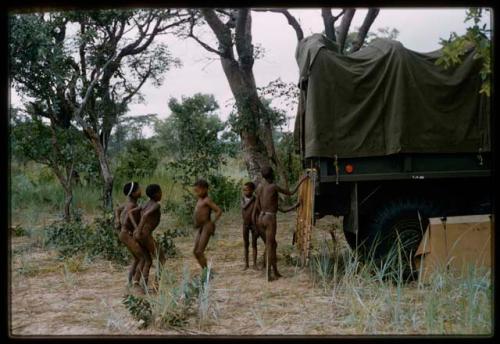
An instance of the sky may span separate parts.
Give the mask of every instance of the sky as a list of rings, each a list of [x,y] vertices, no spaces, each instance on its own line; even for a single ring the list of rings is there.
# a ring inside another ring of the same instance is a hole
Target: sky
[[[172,36],[163,36],[158,38],[167,44],[172,55],[182,61],[182,67],[172,69],[165,74],[165,80],[162,86],[156,87],[149,83],[145,84],[142,89],[145,101],[140,104],[130,104],[128,115],[135,116],[155,113],[160,118],[166,118],[170,113],[166,102],[172,97],[190,96],[198,92],[213,94],[220,105],[220,116],[224,121],[230,113],[232,95],[221,66],[215,55],[205,50],[192,39],[182,39]],[[420,52],[429,52],[440,48],[440,38],[448,38],[451,32],[463,35],[468,24],[464,23],[465,9],[455,8],[412,9],[382,8],[370,31],[385,27],[396,28],[400,32],[397,39],[407,48]],[[253,45],[260,44],[264,50],[264,57],[255,61],[254,70],[257,86],[263,86],[280,77],[285,82],[298,82],[298,68],[294,55],[297,41],[295,33],[282,14],[265,12],[252,12],[252,27]],[[302,9],[290,11],[300,22],[306,36],[323,30],[322,18],[319,9]],[[352,30],[360,26],[366,13],[366,9],[357,9],[351,25]],[[204,38],[213,42],[211,31],[200,32]],[[19,96],[12,92],[11,99],[14,104],[19,104]],[[145,136],[151,135],[151,129],[145,129]],[[333,15],[339,14],[340,10],[333,9]],[[293,121],[289,122],[288,129],[293,128]],[[295,116],[291,109],[287,116]]]

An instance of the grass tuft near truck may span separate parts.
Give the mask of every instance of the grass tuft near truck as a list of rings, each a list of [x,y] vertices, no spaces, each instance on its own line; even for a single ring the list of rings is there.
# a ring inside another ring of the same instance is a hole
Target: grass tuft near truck
[[[337,45],[321,34],[316,34],[303,39],[297,47],[296,56],[300,71],[300,97],[294,132],[295,140],[304,168],[314,168],[317,172],[313,210],[315,219],[328,215],[343,216],[343,230],[350,246],[366,254],[366,247],[373,247],[374,258],[383,258],[396,242],[402,242],[406,257],[412,257],[421,239],[430,218],[491,213],[491,150],[489,98],[479,92],[482,82],[480,76],[481,61],[474,58],[474,48],[469,49],[456,67],[445,69],[435,63],[442,52],[420,53],[406,49],[400,42],[384,39],[377,39],[363,49],[349,55],[339,54]]]

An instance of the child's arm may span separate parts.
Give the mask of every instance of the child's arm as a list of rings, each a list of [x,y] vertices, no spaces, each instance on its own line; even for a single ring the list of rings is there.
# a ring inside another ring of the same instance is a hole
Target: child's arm
[[[281,213],[286,213],[291,211],[299,207],[300,205],[300,201],[290,207],[286,208],[284,208],[284,209],[279,206],[278,207],[278,211],[283,212]]]
[[[160,208],[160,204],[158,203],[157,203],[141,215],[141,219],[139,223],[136,227],[136,230],[140,230],[142,227],[144,222],[152,212],[156,211]]]
[[[115,215],[114,213],[115,218],[114,219],[114,229],[118,231],[121,229],[120,215],[124,208],[123,204],[122,206],[118,206],[115,210]]]
[[[299,187],[308,177],[308,175],[304,175],[299,181],[295,188],[292,191],[276,186],[278,192],[290,196],[294,194],[298,191]]]
[[[128,217],[129,219],[133,225],[136,230],[138,228],[138,224],[137,224],[133,215],[133,213],[134,213],[141,210],[141,207],[139,206],[129,210],[128,213]],[[142,217],[141,220],[142,222]]]
[[[214,211],[216,215],[214,220],[213,223],[214,223],[221,217],[222,213],[222,211],[219,206],[216,205],[211,199],[207,199],[207,200],[206,204]]]
[[[247,203],[242,206],[243,211],[244,210],[248,208],[255,200],[255,197],[252,197]]]

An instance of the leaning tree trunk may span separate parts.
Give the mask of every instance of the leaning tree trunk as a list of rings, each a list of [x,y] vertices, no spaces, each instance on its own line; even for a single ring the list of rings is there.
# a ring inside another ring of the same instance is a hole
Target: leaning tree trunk
[[[99,137],[92,132],[91,131],[87,131],[91,141],[93,147],[99,162],[100,169],[100,173],[103,180],[103,185],[102,204],[104,211],[112,211],[113,207],[113,201],[112,197],[113,185],[114,179],[110,167],[107,155]]]
[[[222,58],[221,63],[225,74],[236,102],[236,106],[240,117],[245,121],[250,121],[255,125],[245,125],[240,132],[240,136],[242,143],[243,156],[250,178],[257,183],[261,181],[261,170],[265,165],[276,167],[272,160],[273,157],[269,155],[269,151],[259,132],[261,113],[263,106],[258,96],[254,78],[252,72],[244,72],[236,61],[229,59]],[[266,144],[272,146],[274,152],[274,146],[272,142]]]

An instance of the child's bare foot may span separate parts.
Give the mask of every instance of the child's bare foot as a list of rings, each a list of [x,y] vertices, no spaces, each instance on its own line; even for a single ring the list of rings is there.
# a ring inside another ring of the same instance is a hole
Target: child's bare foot
[[[145,294],[144,290],[138,282],[134,282],[131,287],[132,292],[136,294],[144,295]]]

